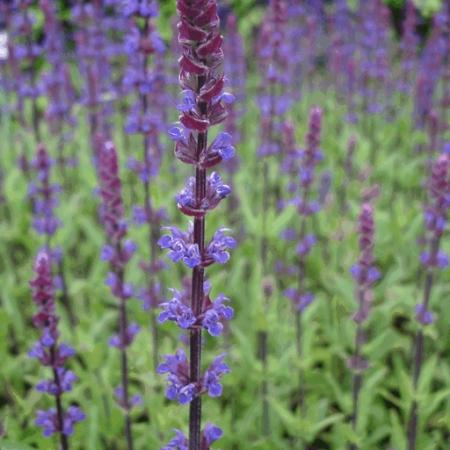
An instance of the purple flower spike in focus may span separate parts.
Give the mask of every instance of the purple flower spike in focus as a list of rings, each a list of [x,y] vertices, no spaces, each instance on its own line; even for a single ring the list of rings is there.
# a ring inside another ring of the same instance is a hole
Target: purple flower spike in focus
[[[63,394],[71,390],[73,383],[77,381],[76,375],[65,367],[66,360],[75,354],[74,350],[66,344],[59,342],[58,317],[56,313],[51,258],[46,250],[42,250],[37,255],[34,267],[35,277],[30,283],[33,299],[38,309],[37,313],[33,316],[33,323],[41,332],[41,337],[28,353],[30,357],[38,359],[42,365],[51,369],[53,378],[40,381],[36,386],[37,391],[47,393],[54,397],[56,407],[45,411],[41,410],[37,411],[35,424],[42,428],[44,436],[48,437],[58,433],[62,450],[69,450],[69,444],[68,438],[74,431],[73,425],[85,418],[84,413],[77,407],[72,406],[64,409],[62,403]]]
[[[107,242],[101,253],[103,259],[109,262],[110,271],[106,283],[109,287],[113,296],[117,299],[119,312],[118,317],[118,334],[110,338],[109,344],[119,350],[121,354],[121,376],[120,395],[116,396],[124,414],[124,425],[127,450],[133,450],[133,439],[131,431],[131,425],[130,410],[140,402],[135,402],[129,393],[128,350],[139,330],[138,324],[128,322],[127,302],[133,294],[133,290],[125,281],[125,269],[137,246],[131,241],[126,239],[127,231],[127,224],[125,220],[121,183],[119,175],[118,159],[115,145],[110,141],[104,141],[99,137],[100,144],[99,149],[98,170],[101,202],[100,209],[100,217],[106,236]]]
[[[182,404],[189,404],[189,439],[177,430],[177,435],[164,449],[208,450],[211,442],[219,437],[219,431],[207,427],[206,434],[201,432],[201,395],[207,393],[214,398],[222,393],[221,376],[229,371],[221,356],[202,374],[201,360],[203,327],[212,336],[221,335],[223,328],[223,321],[232,319],[233,311],[226,303],[227,299],[223,295],[211,302],[205,279],[205,268],[214,263],[225,264],[230,258],[229,250],[236,246],[235,240],[227,234],[225,228],[221,228],[214,233],[208,244],[206,240],[206,216],[210,211],[219,207],[222,200],[230,195],[231,189],[215,171],[208,174],[207,170],[232,157],[235,151],[233,138],[228,132],[221,132],[208,144],[212,126],[222,123],[235,96],[224,91],[225,80],[223,70],[224,55],[222,49],[223,38],[220,34],[217,0],[177,0],[178,24],[178,43],[181,50],[179,61],[179,81],[182,91],[177,103],[179,123],[169,129],[169,135],[175,143],[175,156],[184,163],[193,166],[194,176],[189,178],[184,188],[176,197],[178,209],[194,220],[187,233],[175,227],[165,227],[169,232],[158,240],[159,247],[168,250],[168,257],[175,262],[182,262],[193,271],[188,295],[174,290],[172,300],[162,303],[162,311],[159,317],[159,322],[173,321],[183,330],[189,330],[190,360],[181,349],[173,356],[167,356],[165,362],[159,366],[158,373],[167,374],[167,397]]]

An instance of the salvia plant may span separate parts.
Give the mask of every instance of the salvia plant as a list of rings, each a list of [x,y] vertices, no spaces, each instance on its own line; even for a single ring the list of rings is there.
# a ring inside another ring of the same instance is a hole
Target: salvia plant
[[[30,183],[28,194],[30,198],[33,209],[33,220],[32,225],[36,232],[44,238],[44,244],[55,268],[55,275],[54,280],[55,286],[61,293],[61,301],[67,310],[71,323],[75,325],[76,319],[68,293],[68,288],[64,271],[64,256],[61,248],[54,246],[54,236],[61,224],[60,220],[55,213],[55,209],[58,205],[61,188],[59,184],[52,182],[52,170],[54,162],[44,145],[39,144],[36,153],[35,157],[30,164],[30,169],[35,176]]]
[[[30,283],[33,299],[38,309],[33,318],[33,325],[40,330],[41,334],[38,340],[27,354],[32,358],[37,359],[41,365],[49,369],[51,376],[42,380],[36,385],[36,389],[40,392],[46,393],[54,397],[54,406],[47,410],[38,410],[35,421],[36,425],[42,428],[44,436],[49,437],[56,433],[59,437],[61,450],[69,450],[69,437],[74,431],[74,425],[85,418],[83,411],[77,406],[64,407],[63,402],[64,393],[71,391],[73,385],[77,380],[76,374],[67,368],[66,360],[75,355],[74,349],[67,344],[60,342],[60,333],[58,327],[59,318],[56,311],[52,272],[52,265],[50,253],[46,249],[40,251],[37,255],[34,267],[35,276]]]
[[[434,315],[430,308],[432,289],[438,270],[448,266],[448,255],[441,248],[442,239],[447,222],[447,215],[450,204],[449,197],[450,192],[449,175],[449,158],[447,154],[442,154],[433,163],[427,184],[428,192],[428,200],[424,208],[424,219],[426,231],[426,247],[422,253],[420,259],[425,275],[422,301],[414,307],[418,328],[414,342],[413,371],[413,387],[416,395],[413,400],[409,417],[407,433],[408,443],[408,450],[416,450],[417,446],[417,438],[419,411],[419,404],[417,398],[417,391],[424,358],[425,347],[425,329],[434,322]]]
[[[261,286],[264,298],[264,308],[267,309],[268,300],[273,290],[267,277],[269,273],[268,236],[268,225],[267,217],[269,212],[280,199],[280,194],[273,185],[269,167],[268,156],[276,156],[280,162],[282,155],[281,140],[283,117],[290,105],[289,95],[286,89],[289,72],[285,70],[289,60],[288,55],[289,50],[285,34],[285,26],[287,22],[287,13],[286,4],[280,0],[272,0],[267,10],[258,36],[257,49],[261,75],[261,86],[258,99],[260,118],[261,142],[257,153],[262,159],[262,201],[261,208],[262,224],[260,250],[262,268],[264,279]],[[268,393],[267,379],[263,378],[261,386],[262,404],[262,430],[265,435],[269,434],[270,425],[268,403],[267,399]],[[261,329],[258,334],[258,352],[263,368],[263,373],[267,372],[267,358],[268,334],[267,329]]]
[[[355,431],[357,429],[361,386],[363,381],[363,373],[368,367],[368,362],[363,354],[363,347],[366,341],[366,332],[364,326],[369,317],[373,299],[372,286],[380,277],[380,272],[375,264],[373,251],[375,228],[373,207],[370,202],[366,202],[362,205],[358,220],[358,228],[360,255],[358,261],[351,268],[351,272],[356,284],[356,298],[358,307],[352,318],[356,325],[356,330],[353,355],[348,359],[347,363],[349,368],[353,374],[352,391],[352,426]],[[354,450],[358,448],[355,443],[349,447]]]
[[[76,54],[78,65],[83,81],[80,101],[87,111],[91,146],[94,161],[97,161],[99,150],[96,146],[96,137],[99,133],[108,135],[110,130],[109,119],[112,112],[112,105],[114,100],[110,69],[108,47],[109,41],[105,32],[104,22],[105,18],[105,9],[102,0],[94,0],[96,1],[85,3],[79,0],[72,9],[72,19],[77,25],[75,34]]]
[[[44,14],[45,21],[44,22],[45,40],[44,49],[50,68],[43,74],[41,83],[42,91],[46,94],[48,101],[48,105],[45,114],[45,118],[51,132],[57,136],[57,144],[58,154],[57,161],[62,173],[65,174],[65,168],[74,164],[74,158],[67,155],[66,147],[71,138],[71,132],[76,123],[73,113],[73,107],[75,100],[75,92],[70,72],[69,66],[65,60],[64,56],[65,52],[65,46],[64,35],[61,29],[57,14],[58,12],[50,0],[40,0],[40,6]]]
[[[112,294],[118,300],[118,333],[109,339],[109,345],[120,350],[120,384],[114,391],[117,403],[123,409],[126,446],[127,450],[133,450],[133,439],[130,414],[133,407],[141,402],[140,395],[130,395],[128,359],[127,349],[132,344],[139,329],[138,323],[128,321],[127,302],[133,295],[133,288],[125,281],[125,273],[127,264],[136,250],[136,246],[134,242],[126,238],[127,232],[127,224],[125,220],[117,155],[115,147],[111,141],[104,140],[98,144],[99,151],[98,169],[101,203],[100,216],[107,240],[101,252],[102,259],[109,262],[110,269],[106,281]]]
[[[320,148],[320,138],[322,122],[322,110],[316,106],[310,110],[309,121],[309,129],[306,137],[305,148],[298,151],[297,172],[296,186],[292,189],[294,198],[289,201],[295,206],[298,216],[298,227],[285,230],[282,235],[287,240],[295,242],[297,265],[290,272],[296,274],[296,285],[285,290],[284,295],[291,300],[295,311],[296,342],[299,361],[303,357],[302,346],[302,316],[307,307],[311,304],[314,298],[314,294],[308,291],[306,284],[306,260],[317,240],[316,236],[311,230],[311,217],[320,210],[319,192],[320,188],[317,175],[317,166],[323,158],[322,152]],[[302,375],[300,375],[299,398],[299,406],[303,409],[305,392]]]
[[[225,72],[228,74],[227,79],[227,86],[235,98],[235,102],[228,103],[228,113],[224,123],[225,131],[233,137],[233,143],[239,142],[241,137],[241,128],[238,124],[244,113],[243,105],[245,105],[246,83],[246,58],[244,44],[242,37],[239,32],[237,24],[237,19],[234,14],[230,14],[227,19],[226,28],[227,32],[224,39],[224,51],[227,56],[224,61],[225,67]],[[237,156],[225,162],[224,166],[229,173],[230,185],[233,186],[233,176],[237,171],[239,162]],[[235,202],[230,200],[229,204],[231,208]]]
[[[140,159],[132,156],[128,160],[128,166],[139,178],[142,183],[144,200],[142,205],[135,205],[133,209],[134,221],[139,226],[146,225],[148,229],[148,249],[149,255],[147,261],[142,261],[141,265],[146,277],[146,285],[139,294],[145,309],[151,311],[151,325],[153,341],[153,359],[156,368],[158,359],[158,335],[155,315],[155,311],[161,300],[161,283],[157,281],[157,275],[164,266],[158,258],[157,247],[161,220],[166,216],[163,209],[158,210],[152,202],[151,185],[159,171],[162,157],[162,146],[160,140],[160,132],[166,128],[164,113],[165,109],[158,100],[164,91],[164,83],[163,74],[157,70],[156,59],[158,54],[161,58],[165,48],[164,44],[155,27],[154,20],[158,14],[158,7],[155,1],[144,4],[137,2],[128,2],[124,12],[131,22],[126,38],[125,48],[130,56],[123,81],[126,91],[134,92],[136,99],[130,110],[126,126],[126,132],[140,135],[142,139],[142,151]]]
[[[411,94],[414,83],[414,76],[416,72],[415,70],[417,63],[419,38],[417,33],[418,17],[414,2],[411,0],[407,0],[406,5],[406,12],[403,24],[401,47],[402,57],[402,77],[400,87],[400,89],[406,93]]]
[[[450,13],[444,9],[433,18],[434,25],[432,33],[427,42],[422,55],[422,59],[416,79],[415,94],[414,98],[415,102],[414,113],[415,122],[417,127],[422,129],[426,126],[429,115],[436,101],[436,92],[439,81],[443,71],[443,64],[446,57],[448,60],[448,31],[450,19],[449,20]]]
[[[35,143],[39,143],[41,139],[40,122],[40,115],[37,100],[41,93],[36,67],[36,63],[42,52],[42,46],[36,40],[34,35],[36,18],[32,8],[32,0],[19,0],[14,3],[15,10],[11,18],[11,35],[13,43],[11,47],[12,53],[12,57],[17,65],[17,70],[15,74],[20,77],[17,81],[17,95],[19,103],[18,105],[19,109],[24,107],[27,99],[29,99],[31,106],[31,125],[35,139]],[[26,116],[21,113],[20,117],[24,118]]]
[[[158,367],[158,373],[167,374],[167,397],[182,404],[189,404],[189,437],[185,438],[181,432],[168,444],[167,449],[185,448],[191,450],[206,450],[222,433],[219,428],[207,424],[202,432],[202,395],[207,393],[210,397],[219,397],[222,392],[221,377],[230,370],[224,360],[225,354],[217,356],[206,370],[202,373],[202,330],[205,329],[211,337],[220,335],[223,329],[222,321],[232,319],[233,311],[227,304],[228,299],[222,295],[211,301],[205,278],[205,268],[215,263],[224,264],[230,259],[228,250],[236,247],[226,228],[218,229],[207,244],[205,216],[230,194],[230,188],[222,182],[220,175],[216,171],[208,173],[208,169],[233,156],[234,152],[231,135],[221,132],[208,144],[209,128],[222,122],[226,115],[226,103],[232,100],[231,95],[223,91],[224,85],[222,39],[219,29],[219,20],[216,0],[177,0],[177,11],[179,16],[178,37],[182,52],[179,62],[180,68],[179,80],[182,88],[181,101],[178,106],[180,124],[171,128],[170,135],[175,141],[175,154],[180,161],[195,167],[195,175],[189,178],[185,187],[176,198],[178,207],[182,213],[192,218],[187,233],[173,226],[168,228],[169,234],[162,236],[159,242],[160,247],[168,250],[168,256],[175,262],[180,261],[192,269],[191,292],[187,298],[174,291],[172,299],[162,305],[161,322],[168,320],[176,322],[181,328],[189,330],[189,358],[183,350],[178,350],[175,355],[167,355],[164,362]]]

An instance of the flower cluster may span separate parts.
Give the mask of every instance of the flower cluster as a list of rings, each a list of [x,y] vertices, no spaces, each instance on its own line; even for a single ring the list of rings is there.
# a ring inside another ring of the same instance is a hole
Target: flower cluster
[[[60,186],[56,184],[52,184],[50,180],[51,168],[54,163],[45,147],[39,143],[36,156],[31,165],[36,173],[36,180],[29,185],[29,195],[32,200],[34,217],[33,222],[33,226],[38,233],[47,236],[47,243],[55,233],[60,225],[60,220],[54,215],[54,210],[58,203],[58,195],[60,191]]]
[[[15,6],[17,6],[16,10],[12,16],[10,24],[12,45],[9,49],[13,50],[11,55],[17,65],[17,69],[14,74],[19,76],[16,83],[18,102],[18,107],[22,120],[26,117],[22,113],[25,99],[30,99],[32,106],[32,126],[36,142],[40,142],[39,113],[37,103],[37,99],[41,94],[41,89],[38,82],[36,68],[38,59],[42,53],[42,46],[33,40],[34,26],[36,22],[36,18],[33,12],[32,0],[18,0]]]
[[[37,254],[34,267],[35,277],[30,283],[34,302],[39,310],[33,317],[33,323],[41,332],[41,336],[28,353],[29,357],[38,359],[42,365],[51,368],[53,372],[53,377],[39,382],[36,386],[37,391],[47,393],[55,398],[56,407],[45,411],[40,409],[37,413],[36,424],[42,428],[44,436],[50,436],[55,433],[60,433],[62,442],[66,442],[67,436],[72,435],[74,424],[84,419],[84,414],[77,406],[71,406],[66,410],[62,409],[61,398],[64,393],[72,390],[72,385],[77,379],[76,375],[65,367],[66,360],[74,355],[75,351],[68,345],[64,343],[59,343],[58,316],[56,315],[51,259],[47,251],[42,251]]]
[[[64,59],[65,50],[64,45],[64,35],[60,27],[55,6],[50,0],[40,0],[40,5],[44,15],[45,42],[44,47],[46,56],[51,66],[49,70],[43,74],[42,87],[48,98],[48,105],[45,115],[51,131],[58,134],[60,142],[58,146],[60,154],[58,160],[61,166],[74,162],[64,155],[64,145],[70,136],[70,131],[74,126],[76,122],[72,112],[72,107],[75,101],[75,92],[70,73],[70,69]]]
[[[219,336],[222,332],[224,327],[223,322],[226,320],[231,320],[233,316],[233,309],[226,304],[229,299],[222,294],[212,301],[209,295],[210,286],[209,283],[204,283],[204,298],[202,308],[202,313],[198,316],[195,315],[190,305],[190,292],[186,289],[180,290],[172,289],[172,299],[161,304],[162,311],[159,316],[159,322],[174,321],[181,329],[189,329],[195,327],[201,327],[208,331],[211,336]]]
[[[171,400],[176,400],[181,404],[189,403],[197,396],[206,393],[211,397],[219,397],[222,393],[222,387],[220,380],[223,375],[229,372],[229,367],[224,362],[225,354],[217,356],[202,377],[194,382],[190,381],[189,372],[189,364],[184,350],[180,349],[173,355],[166,355],[165,362],[159,365],[157,370],[159,374],[167,374],[167,379],[168,385],[166,391],[167,398]]]
[[[424,209],[424,218],[427,235],[427,241],[428,249],[421,254],[421,264],[428,270],[432,270],[436,268],[444,268],[448,266],[449,260],[448,255],[440,249],[440,244],[447,222],[447,215],[450,204],[450,184],[448,179],[449,173],[449,156],[443,153],[432,165],[431,172],[428,183],[429,197],[428,203]],[[423,325],[427,325],[433,322],[433,316],[432,312],[428,310],[429,293],[421,304],[416,305],[416,319]]]
[[[448,54],[448,38],[446,22],[446,14],[450,17],[450,13],[446,13],[445,8],[443,8],[441,13],[436,14],[433,23],[433,30],[423,51],[419,70],[417,75],[415,89],[415,95],[414,116],[416,124],[419,128],[424,128],[429,118],[430,113],[433,108],[433,102],[438,84],[445,65],[444,63]]]
[[[284,30],[287,22],[287,13],[286,4],[281,0],[272,0],[268,9],[261,28],[258,44],[258,55],[263,77],[262,84],[262,93],[258,99],[261,116],[262,141],[258,152],[260,156],[267,156],[281,153],[280,141],[277,137],[281,131],[281,125],[284,115],[290,106],[290,98],[286,88],[289,81],[289,74],[286,68],[289,62],[289,48]]]
[[[226,132],[233,136],[233,143],[239,142],[240,138],[240,133],[238,121],[244,113],[243,106],[245,103],[245,89],[247,75],[245,50],[243,40],[238,29],[236,17],[231,13],[227,19],[226,27],[227,31],[224,41],[224,51],[227,56],[224,61],[225,66],[225,71],[228,75],[227,85],[235,97],[236,102],[231,102],[228,106],[228,113],[224,125]],[[224,165],[231,177],[236,171],[238,167],[238,157],[226,160]]]
[[[406,15],[403,24],[403,29],[401,45],[402,54],[403,78],[400,88],[404,91],[409,93],[412,89],[413,77],[417,62],[417,56],[419,40],[419,37],[416,30],[418,20],[415,6],[413,0],[407,0],[406,5]]]
[[[194,242],[194,231],[192,223],[187,233],[180,230],[176,227],[166,227],[171,234],[163,235],[158,242],[161,248],[169,250],[168,255],[171,260],[175,262],[181,261],[189,267],[194,268],[198,266],[206,267],[214,263],[225,264],[230,259],[229,249],[234,249],[236,245],[235,239],[225,234],[226,228],[218,229],[202,254],[200,252],[198,243]]]
[[[222,182],[222,179],[217,172],[212,172],[206,180],[206,191],[201,199],[196,199],[195,184],[196,186],[195,177],[191,177],[188,179],[184,190],[179,193],[176,198],[179,209],[185,214],[189,216],[204,216],[208,210],[212,210],[219,204],[221,200],[227,197],[231,192],[230,187]]]
[[[202,434],[200,446],[200,450],[210,450],[210,446],[216,441],[221,438],[223,434],[222,430],[218,427],[210,423],[208,423],[202,432]],[[181,430],[175,430],[176,436],[164,447],[160,450],[189,450],[189,442],[187,438]]]
[[[390,98],[387,94],[387,86],[389,75],[388,55],[389,57],[388,36],[389,30],[390,12],[387,6],[380,0],[369,0],[366,2],[361,3],[359,12],[361,28],[360,29],[361,56],[360,75],[361,81],[360,85],[362,97],[364,98],[364,108],[366,113],[373,114],[381,113],[385,108],[385,103]]]
[[[213,397],[220,396],[222,389],[219,378],[230,370],[223,361],[224,355],[217,357],[209,368],[201,374],[202,331],[203,327],[213,336],[221,334],[223,326],[222,322],[232,317],[232,309],[225,305],[226,297],[220,296],[212,302],[205,288],[205,268],[214,263],[226,264],[230,256],[228,250],[235,247],[236,241],[225,233],[225,228],[217,229],[208,245],[205,241],[205,220],[207,213],[218,206],[219,202],[230,194],[231,190],[216,172],[207,175],[207,169],[231,158],[234,153],[233,138],[229,133],[221,132],[208,146],[209,127],[223,122],[227,114],[227,106],[234,100],[234,96],[223,91],[224,87],[222,39],[220,33],[217,0],[177,0],[178,24],[178,39],[182,53],[179,59],[179,81],[182,89],[181,98],[177,106],[180,122],[169,130],[169,135],[175,142],[175,155],[181,161],[195,167],[195,177],[189,178],[186,187],[176,198],[180,211],[194,219],[187,233],[173,227],[168,228],[170,234],[162,236],[159,242],[160,247],[169,251],[169,257],[174,261],[182,261],[192,269],[192,277],[190,301],[183,301],[183,295],[175,291],[172,299],[164,303],[160,321],[174,321],[183,329],[188,329],[190,336],[190,361],[182,350],[166,357],[166,362],[159,366],[158,373],[168,373],[167,397],[183,403],[190,403],[189,427],[190,433],[188,441],[180,432],[167,448],[184,448],[188,442],[191,449],[209,448],[209,444],[221,435],[219,428],[212,434],[214,439],[208,438],[212,433],[201,432],[201,395],[207,393]]]
[[[133,159],[129,160],[129,168],[137,173],[144,183],[159,172],[162,148],[159,139],[159,135],[166,125],[164,119],[164,108],[161,102],[155,102],[156,98],[163,95],[165,82],[163,73],[156,71],[156,56],[164,54],[165,46],[155,27],[154,20],[158,14],[157,2],[149,1],[143,4],[136,2],[128,2],[122,12],[129,24],[125,38],[125,50],[129,58],[123,79],[124,92],[136,94],[136,98],[130,110],[125,129],[128,134],[142,134],[144,142],[143,162]]]
[[[360,256],[357,263],[352,266],[350,271],[358,286],[359,307],[352,319],[359,324],[365,321],[368,317],[370,310],[370,305],[372,298],[370,292],[371,287],[380,277],[380,272],[374,263],[373,247],[375,226],[374,227],[373,208],[370,203],[364,203],[361,209],[358,228],[359,238]]]
[[[310,110],[309,123],[309,128],[306,138],[305,149],[301,150],[296,148],[292,129],[288,128],[285,133],[287,135],[286,142],[289,143],[290,151],[286,154],[286,168],[291,160],[297,172],[297,179],[291,182],[290,191],[294,193],[299,192],[291,201],[296,207],[301,220],[300,230],[288,229],[281,234],[284,239],[297,242],[296,249],[299,265],[299,289],[291,287],[284,292],[285,296],[291,300],[298,312],[302,312],[314,299],[313,294],[305,291],[303,284],[305,261],[316,242],[315,234],[306,232],[307,218],[320,210],[320,202],[311,198],[312,192],[316,179],[316,166],[322,159],[322,154],[320,150],[320,141],[322,114],[322,110],[316,106]],[[299,161],[294,161],[297,154]],[[315,189],[319,191],[319,185]]]
[[[80,100],[81,104],[87,108],[91,143],[94,158],[95,162],[98,157],[98,146],[94,144],[98,133],[107,133],[107,117],[112,113],[113,90],[111,84],[111,72],[107,34],[105,24],[105,12],[102,2],[78,2],[72,9],[72,19],[77,24],[75,34],[76,54],[80,72],[84,82]]]

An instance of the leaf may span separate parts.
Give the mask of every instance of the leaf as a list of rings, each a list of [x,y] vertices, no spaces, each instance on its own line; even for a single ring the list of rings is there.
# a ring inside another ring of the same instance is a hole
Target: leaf
[[[16,443],[9,441],[2,440],[0,443],[0,450],[33,450],[33,448],[29,446],[20,443]]]

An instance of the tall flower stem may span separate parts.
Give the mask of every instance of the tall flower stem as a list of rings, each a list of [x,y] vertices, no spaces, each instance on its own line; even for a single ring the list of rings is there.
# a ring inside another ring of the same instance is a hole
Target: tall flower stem
[[[355,432],[357,427],[359,404],[359,400],[362,383],[362,372],[358,371],[353,372],[352,389],[352,413],[351,418],[352,428]],[[355,336],[354,349],[354,359],[359,360],[362,356],[362,345],[364,338],[364,333],[361,322],[358,322]],[[358,302],[360,311],[364,306],[364,292],[361,288],[358,291]],[[351,444],[349,448],[352,450],[356,450],[357,448],[356,444]]]
[[[360,256],[357,263],[350,269],[357,286],[357,296],[358,308],[352,318],[356,325],[355,341],[353,354],[347,363],[353,374],[352,381],[352,407],[351,424],[354,431],[357,431],[360,394],[363,380],[363,372],[367,369],[368,364],[363,354],[363,346],[365,342],[365,333],[364,326],[370,314],[372,299],[371,287],[380,276],[380,273],[374,263],[373,247],[374,243],[375,225],[374,221],[373,208],[369,202],[365,202],[362,206],[358,221],[358,225]],[[357,450],[358,446],[353,442],[348,445],[349,450]]]
[[[417,393],[418,383],[423,362],[424,344],[424,337],[423,330],[420,328],[415,337],[414,344],[413,380],[413,388],[415,393]],[[408,422],[407,434],[408,442],[408,450],[415,450],[416,448],[418,417],[418,404],[416,399],[414,399],[412,404]],[[433,285],[433,274],[431,270],[428,270],[426,274],[423,298],[423,304],[426,311],[428,308],[429,302]],[[437,253],[440,242],[440,236],[434,240],[433,244],[434,252]]]
[[[429,177],[427,185],[428,189],[428,201],[424,208],[424,214],[426,231],[425,236],[428,248],[421,254],[421,262],[425,270],[425,278],[422,302],[415,307],[416,319],[419,324],[414,343],[414,355],[412,367],[412,382],[415,396],[412,403],[407,426],[407,432],[408,450],[416,450],[417,431],[419,416],[417,392],[424,356],[424,327],[433,323],[434,319],[433,313],[429,310],[429,306],[434,280],[435,269],[448,267],[448,255],[440,250],[441,239],[446,228],[448,207],[450,206],[449,199],[450,185],[448,180],[449,166],[448,155],[443,154],[431,164]]]
[[[133,294],[132,288],[125,283],[125,270],[126,264],[131,258],[136,248],[135,244],[129,240],[124,240],[127,233],[127,225],[124,218],[124,209],[121,190],[121,181],[119,175],[117,153],[113,143],[109,141],[104,141],[99,137],[99,158],[98,171],[100,186],[100,191],[102,202],[100,210],[101,221],[107,238],[107,242],[102,251],[102,259],[109,261],[110,265],[110,271],[106,282],[118,303],[118,334],[109,339],[109,344],[120,351],[120,385],[115,391],[117,402],[123,411],[124,417],[124,431],[127,450],[133,450],[133,442],[130,413],[133,407],[140,402],[139,396],[130,397],[129,367],[127,350],[139,330],[137,324],[129,323],[127,312],[127,302]]]
[[[127,445],[127,450],[133,450],[133,440],[131,428],[131,424],[130,411],[131,407],[129,393],[129,372],[128,365],[127,344],[128,334],[127,330],[128,326],[128,321],[126,305],[126,301],[124,298],[120,298],[119,305],[119,331],[120,339],[122,344],[120,348],[121,376],[122,395],[124,411],[124,421],[125,437]],[[123,285],[124,279],[124,274],[123,269],[119,269],[117,274],[120,284]],[[121,245],[117,244],[117,253],[121,255]]]
[[[45,392],[54,397],[56,408],[51,408],[46,411],[38,410],[35,424],[42,427],[43,434],[47,437],[57,433],[61,444],[60,450],[69,450],[68,436],[73,433],[73,425],[84,419],[85,415],[78,407],[70,406],[64,410],[62,403],[62,395],[66,392],[71,391],[73,383],[77,380],[76,374],[65,368],[65,361],[76,353],[68,344],[58,342],[60,334],[58,327],[59,318],[56,313],[51,257],[47,249],[39,252],[36,258],[34,269],[36,276],[30,283],[33,295],[33,300],[38,307],[38,311],[33,317],[33,324],[41,330],[41,336],[28,353],[30,357],[38,359],[42,365],[52,369],[52,378],[42,380],[35,387],[40,392]]]
[[[164,116],[164,108],[161,104],[161,98],[163,89],[162,82],[157,80],[164,77],[157,70],[156,63],[158,56],[161,60],[164,45],[156,30],[153,20],[158,14],[157,2],[150,2],[145,9],[139,2],[130,2],[123,11],[124,16],[129,22],[129,28],[125,39],[127,51],[129,55],[128,67],[123,80],[124,92],[136,94],[136,101],[131,108],[124,128],[127,133],[138,133],[142,139],[142,156],[139,160],[133,157],[129,158],[128,167],[140,178],[143,195],[143,205],[135,205],[134,210],[135,223],[147,227],[147,245],[148,251],[147,260],[141,262],[141,267],[145,273],[145,285],[140,296],[145,310],[150,310],[151,344],[151,356],[155,370],[158,365],[158,331],[155,310],[160,302],[157,271],[161,269],[157,256],[156,244],[159,238],[160,218],[160,211],[155,211],[152,200],[152,180],[159,170],[161,155],[161,147],[159,143],[159,133],[165,125]]]
[[[323,157],[320,148],[322,120],[322,110],[318,107],[312,107],[309,113],[308,133],[306,134],[304,150],[297,150],[293,133],[293,127],[289,124],[285,123],[285,143],[288,150],[283,162],[283,168],[292,178],[288,186],[289,191],[297,194],[289,201],[296,206],[299,224],[299,228],[285,230],[284,237],[289,240],[295,240],[297,244],[296,248],[297,258],[295,270],[296,275],[295,286],[285,290],[284,295],[292,301],[295,317],[296,342],[297,356],[300,366],[298,372],[298,402],[301,416],[305,415],[305,395],[306,391],[302,364],[303,358],[303,328],[302,323],[304,311],[314,299],[313,293],[307,291],[306,280],[306,274],[307,258],[316,242],[316,235],[306,233],[315,214],[320,210],[320,201],[315,198],[320,199],[320,195],[316,180],[316,167]]]
[[[221,131],[208,146],[208,128],[224,121],[226,114],[226,104],[234,99],[231,95],[222,91],[224,86],[222,38],[220,34],[217,0],[177,0],[178,24],[178,38],[182,51],[179,61],[179,80],[183,89],[181,102],[177,105],[180,123],[169,130],[169,134],[175,142],[175,156],[183,162],[192,165],[196,175],[189,177],[184,189],[176,196],[177,205],[181,212],[192,218],[188,232],[184,232],[175,227],[168,227],[170,234],[162,236],[158,242],[161,248],[169,250],[168,256],[175,262],[181,261],[192,270],[190,284],[181,292],[173,289],[173,299],[160,305],[163,309],[158,318],[159,322],[174,321],[181,328],[189,332],[189,359],[181,348],[175,355],[167,355],[164,362],[158,366],[158,374],[168,374],[167,398],[189,405],[189,438],[177,429],[177,436],[163,449],[182,448],[197,450],[207,448],[223,434],[218,427],[206,424],[202,431],[202,395],[206,393],[211,397],[219,397],[223,391],[219,379],[230,370],[224,362],[225,354],[217,356],[207,370],[202,373],[202,328],[206,329],[211,336],[220,336],[224,328],[223,321],[232,319],[233,309],[223,303],[229,300],[221,294],[214,302],[209,297],[210,286],[205,277],[205,268],[214,263],[225,264],[230,256],[227,250],[236,246],[235,240],[225,234],[226,228],[219,228],[206,246],[205,241],[205,215],[231,193],[230,187],[222,183],[220,175],[216,172],[207,173],[207,169],[233,157],[232,135]]]

